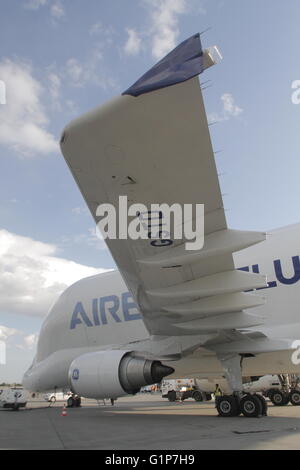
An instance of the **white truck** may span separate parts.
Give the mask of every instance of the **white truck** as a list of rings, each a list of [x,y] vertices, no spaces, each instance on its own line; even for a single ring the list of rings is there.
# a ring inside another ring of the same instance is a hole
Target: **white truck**
[[[276,376],[270,376],[277,378],[271,385],[268,389],[263,391],[263,395],[269,398],[275,406],[286,406],[289,402],[295,406],[300,406],[300,386],[299,388],[300,379],[299,375],[293,374],[280,374]],[[279,387],[274,387],[274,385],[279,385]]]
[[[252,377],[244,378],[243,388],[245,393],[260,393],[269,398],[275,406],[283,406],[290,402],[295,406],[300,406],[300,398],[299,377],[295,376],[271,375],[267,375],[259,377]],[[197,401],[205,401],[210,400],[216,389],[217,383],[224,395],[231,393],[226,378],[207,378],[205,379],[183,379],[163,380],[161,389],[163,398],[168,398],[169,401],[184,400],[191,397]]]
[[[43,395],[44,400],[51,403],[55,403],[57,401],[68,401],[69,397],[73,394],[70,392],[58,391],[56,392],[50,392]]]
[[[17,411],[19,408],[23,408],[26,406],[28,399],[28,395],[27,391],[20,387],[11,387],[13,388],[8,388],[0,389],[0,408],[9,408]]]
[[[209,391],[207,392],[199,388],[198,381],[194,379],[186,379],[177,379],[163,380],[161,387],[162,397],[165,398],[172,402],[178,400],[184,400],[192,397],[195,401],[206,401],[211,399],[211,394]]]
[[[280,390],[282,386],[278,376],[276,375],[267,375],[259,377],[243,377],[243,389],[245,393],[255,393],[259,392],[267,395],[270,390]],[[232,393],[231,392],[226,379],[224,378],[209,378],[207,379],[195,379],[195,383],[198,389],[204,392],[209,393],[214,393],[217,383],[224,395]]]
[[[44,400],[45,400],[53,404],[60,401],[66,403],[68,408],[75,407],[80,407],[81,405],[81,397],[75,394],[70,391],[62,390],[58,390],[50,392],[49,392],[43,395]]]

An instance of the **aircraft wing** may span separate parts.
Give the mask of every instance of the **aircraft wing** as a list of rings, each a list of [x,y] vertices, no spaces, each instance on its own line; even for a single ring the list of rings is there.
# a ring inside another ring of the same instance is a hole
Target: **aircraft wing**
[[[243,311],[264,302],[258,296],[244,292],[252,289],[266,286],[265,276],[235,270],[232,253],[264,240],[265,233],[230,230],[227,226],[207,120],[198,75],[215,63],[211,53],[202,49],[199,35],[195,35],[180,45],[157,64],[121,96],[79,118],[66,127],[61,140],[61,148],[66,161],[96,222],[100,220],[95,213],[99,204],[109,203],[118,208],[119,196],[128,196],[128,204],[140,203],[148,206],[155,203],[178,204],[204,204],[205,212],[204,222],[205,230],[204,247],[199,250],[185,250],[185,239],[173,239],[173,233],[168,237],[169,241],[148,239],[108,239],[106,242],[121,273],[139,308],[149,332],[154,335],[195,335],[227,330],[237,330],[261,324],[261,319]]]

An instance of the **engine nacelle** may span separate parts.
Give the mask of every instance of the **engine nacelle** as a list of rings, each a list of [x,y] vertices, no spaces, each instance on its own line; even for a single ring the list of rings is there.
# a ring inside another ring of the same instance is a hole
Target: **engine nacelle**
[[[77,394],[84,397],[97,399],[110,398],[115,398],[129,394],[134,394],[138,392],[142,386],[160,382],[162,378],[174,372],[173,368],[162,365],[160,361],[149,360],[141,357],[136,357],[131,351],[111,350],[109,351],[101,351],[84,354],[75,359],[72,363],[69,370],[69,379],[72,390]]]

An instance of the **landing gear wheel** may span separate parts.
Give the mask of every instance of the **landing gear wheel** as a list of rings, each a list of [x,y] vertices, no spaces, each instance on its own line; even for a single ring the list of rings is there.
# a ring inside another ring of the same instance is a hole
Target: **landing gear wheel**
[[[263,408],[263,406],[261,400],[255,395],[247,395],[242,398],[240,402],[241,410],[242,414],[246,417],[257,417],[262,416]]]
[[[300,391],[298,390],[291,390],[289,397],[290,402],[295,406],[300,406]]]
[[[267,416],[267,411],[268,407],[267,402],[263,396],[259,394],[255,394],[254,396],[255,396],[261,401],[262,407],[262,416]]]
[[[176,400],[176,392],[174,391],[170,391],[169,393],[168,391],[168,396],[167,396],[169,401],[171,402],[175,402]]]
[[[219,415],[219,416],[226,417],[231,417],[238,416],[240,413],[240,408],[237,399],[232,395],[227,396],[217,397],[216,401],[216,405]]]
[[[287,395],[279,390],[276,391],[275,390],[270,398],[274,406],[284,406],[288,403],[289,399],[288,395]]]
[[[202,402],[203,400],[203,396],[201,392],[197,391],[195,391],[192,396],[193,399],[198,402]]]

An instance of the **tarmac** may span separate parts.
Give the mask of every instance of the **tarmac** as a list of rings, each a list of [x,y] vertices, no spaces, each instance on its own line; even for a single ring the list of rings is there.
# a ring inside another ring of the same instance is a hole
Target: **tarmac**
[[[112,450],[236,450],[300,450],[300,407],[289,405],[282,407],[276,407],[269,403],[268,417],[256,418],[246,418],[242,416],[233,418],[218,418],[214,402],[199,403],[191,399],[183,402],[169,402],[158,394],[139,394],[135,396],[118,399],[113,407],[109,402],[90,400],[83,400],[81,408],[67,409],[67,416],[62,416],[63,401],[50,405],[41,399],[28,402],[26,408],[18,411],[0,410],[0,449],[53,450],[97,449]]]

